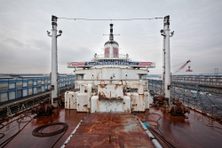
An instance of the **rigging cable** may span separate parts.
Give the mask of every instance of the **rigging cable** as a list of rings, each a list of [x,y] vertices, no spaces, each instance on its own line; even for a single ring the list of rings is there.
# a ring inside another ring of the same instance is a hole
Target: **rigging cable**
[[[13,135],[0,144],[0,147],[4,147],[12,140],[27,126],[33,119],[34,118],[28,115],[27,116],[23,116],[23,119],[25,117],[29,117],[30,119],[31,120],[26,120],[23,122],[28,122],[26,124]],[[19,120],[20,118],[18,120],[18,124],[20,122],[21,124],[21,120]]]
[[[38,127],[33,130],[32,135],[38,137],[47,137],[54,136],[58,134],[62,133],[68,129],[68,124],[61,122],[54,122],[56,123],[51,123],[43,125]],[[55,130],[57,131],[47,132],[43,132],[44,130],[45,129],[49,127],[55,126],[59,126],[57,125],[62,126],[62,128]]]
[[[152,17],[150,18],[146,17],[142,18],[144,17],[138,18],[76,18],[62,17],[58,17],[58,19],[65,20],[81,21],[139,21],[154,20],[162,19],[165,17]]]
[[[148,114],[147,113],[148,117],[146,115],[146,120],[149,122],[147,123],[152,122],[156,123],[156,130],[155,127],[150,126],[152,127],[149,127],[149,128],[152,134],[159,138],[164,143],[170,148],[175,148],[175,147],[171,142],[166,139],[160,129],[160,125],[159,122],[161,119],[162,118],[160,114],[159,113],[155,113],[153,112]],[[149,116],[153,116],[151,115],[156,115],[157,117],[157,119],[155,120],[151,120],[150,121]]]
[[[0,130],[12,123],[16,121],[19,123],[25,123],[30,121],[31,120],[32,120],[32,117],[29,115],[25,115],[24,113],[19,116],[19,117],[12,120],[6,123],[7,124],[0,123]],[[0,139],[1,139],[6,135],[4,133],[0,132]],[[25,120],[23,119],[27,117],[31,119],[28,120]]]
[[[62,134],[59,137],[54,143],[51,147],[53,148],[64,135],[66,132],[68,128],[68,124],[63,122],[54,122],[56,123],[51,123],[44,125],[38,127],[33,130],[32,135],[38,137],[47,137],[54,136],[60,134]],[[54,131],[50,132],[43,132],[44,129],[55,126],[59,126],[57,125],[61,126],[62,126],[62,127]]]

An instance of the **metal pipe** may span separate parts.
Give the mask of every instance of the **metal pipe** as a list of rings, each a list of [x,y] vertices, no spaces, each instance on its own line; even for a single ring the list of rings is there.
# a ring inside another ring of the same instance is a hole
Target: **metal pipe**
[[[151,141],[155,147],[156,148],[164,148],[162,146],[156,138],[149,130],[141,121],[142,120],[138,119],[141,125],[145,131]]]
[[[162,148],[162,147],[158,141],[156,140],[158,139],[152,139],[152,142],[156,148]]]

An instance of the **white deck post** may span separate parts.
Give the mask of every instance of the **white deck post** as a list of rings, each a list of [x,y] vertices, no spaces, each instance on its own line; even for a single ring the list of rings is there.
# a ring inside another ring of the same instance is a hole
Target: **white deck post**
[[[164,82],[164,97],[168,99],[168,103],[170,106],[170,96],[171,80],[171,63],[170,59],[171,61],[170,54],[170,37],[172,37],[174,32],[170,32],[170,16],[165,16],[164,19],[163,24],[164,22],[164,27],[162,31],[161,29],[161,36],[162,34],[164,39],[163,44],[163,56],[164,54],[163,58],[164,68],[163,74],[164,76],[163,80],[164,80],[163,84]]]
[[[54,104],[54,98],[57,98],[58,96],[58,64],[57,47],[57,37],[60,36],[61,36],[62,31],[59,31],[59,33],[57,36],[57,17],[52,15],[51,21],[52,23],[52,27],[51,32],[52,32],[51,36],[49,31],[47,35],[51,37],[51,85],[53,88],[53,90],[51,92],[51,104]]]

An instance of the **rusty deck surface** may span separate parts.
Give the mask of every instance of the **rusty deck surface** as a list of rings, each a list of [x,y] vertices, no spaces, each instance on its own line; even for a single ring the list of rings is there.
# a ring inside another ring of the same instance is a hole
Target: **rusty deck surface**
[[[81,124],[74,135],[70,140],[70,141],[66,146],[66,147],[70,148],[74,146],[79,148],[86,147],[90,147],[95,148],[99,147],[104,148],[104,147],[111,148],[132,148],[136,147],[145,148],[152,148],[153,146],[151,142],[145,132],[142,128],[139,122],[136,117],[136,116],[130,114],[110,113],[96,113],[94,114],[90,114]]]
[[[187,115],[188,118],[180,117],[176,116],[172,116],[168,113],[162,110],[150,109],[150,111],[145,114],[138,114],[142,121],[146,121],[150,123],[154,128],[157,133],[161,135],[169,142],[175,147],[182,148],[220,148],[222,144],[222,125],[219,123],[197,112],[191,110],[190,114]],[[164,142],[161,143],[164,145]]]
[[[150,145],[149,139],[144,134],[134,115],[126,114],[106,114],[108,113],[94,114],[78,113],[74,110],[57,109],[59,110],[55,110],[54,114],[48,117],[35,118],[29,122],[20,122],[15,121],[0,129],[0,133],[5,133],[4,137],[0,139],[0,144],[6,139],[10,137],[20,129],[22,129],[20,133],[13,138],[5,147],[13,148],[16,147],[25,148],[29,147],[36,148],[46,148],[54,146],[55,147],[60,147],[65,141],[81,120],[83,120],[76,132],[71,139],[67,146],[70,147],[125,147],[142,147],[145,145]],[[191,111],[187,119],[177,117],[173,117],[161,110],[149,109],[151,110],[145,113],[135,114],[143,121],[148,121],[154,128],[161,135],[175,147],[181,148],[202,148],[221,147],[222,143],[222,125],[216,122],[211,121],[210,119],[196,112]],[[69,127],[64,135],[60,134],[52,137],[34,137],[32,134],[32,130],[41,125],[53,122],[59,122],[67,122]],[[25,120],[29,121],[29,117]]]
[[[53,146],[55,143],[57,144],[53,147],[60,147],[71,133],[73,129],[74,129],[81,119],[83,119],[86,115],[86,113],[78,113],[74,110],[56,109],[58,110],[55,110],[53,115],[47,117],[43,117],[35,118],[14,138],[10,143],[6,145],[6,147],[11,148],[19,147],[20,148],[31,148],[29,147],[36,148],[49,148]],[[52,123],[55,122],[63,122],[67,123],[69,127],[65,134],[61,137],[62,134],[57,135],[50,137],[36,137],[32,135],[32,131],[37,127],[48,123]],[[13,122],[8,126],[0,130],[0,132],[4,132],[6,136],[1,139],[0,138],[0,143],[1,143],[6,139],[14,134],[26,124],[27,123],[18,124],[17,120]],[[59,138],[60,140],[56,143],[56,142]]]

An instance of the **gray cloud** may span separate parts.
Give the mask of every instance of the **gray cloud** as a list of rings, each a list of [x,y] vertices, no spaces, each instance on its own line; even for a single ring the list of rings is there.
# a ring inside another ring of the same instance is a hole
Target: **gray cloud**
[[[0,15],[1,19],[0,26],[0,73],[49,73],[50,69],[50,53],[51,49],[50,44],[51,40],[46,34],[46,30],[50,30],[50,18],[52,14],[59,16],[74,17],[107,18],[149,17],[171,15],[171,28],[175,31],[175,35],[171,39],[172,72],[176,70],[178,65],[189,59],[192,61],[191,66],[195,72],[213,72],[216,66],[222,72],[222,41],[222,29],[220,26],[222,19],[221,13],[222,1],[218,0],[213,1],[207,0],[158,0],[154,1],[148,0],[115,0],[111,1],[97,0],[92,1],[88,0],[70,0],[66,1],[56,0],[52,1],[48,0],[35,0],[29,1],[27,0],[13,1],[0,0]],[[63,34],[58,40],[59,66],[59,71],[63,73],[73,71],[66,68],[66,63],[72,61],[86,61],[91,60],[95,52],[102,53],[103,45],[108,38],[102,35],[108,33],[109,22],[91,22],[58,20],[58,29],[63,29]],[[157,68],[149,70],[153,73],[160,73],[162,68],[162,38],[159,32],[162,27],[162,21],[158,20],[152,21],[118,22],[114,22],[114,32],[121,35],[114,38],[120,43],[121,54],[129,53],[132,59],[151,61],[156,62]]]

